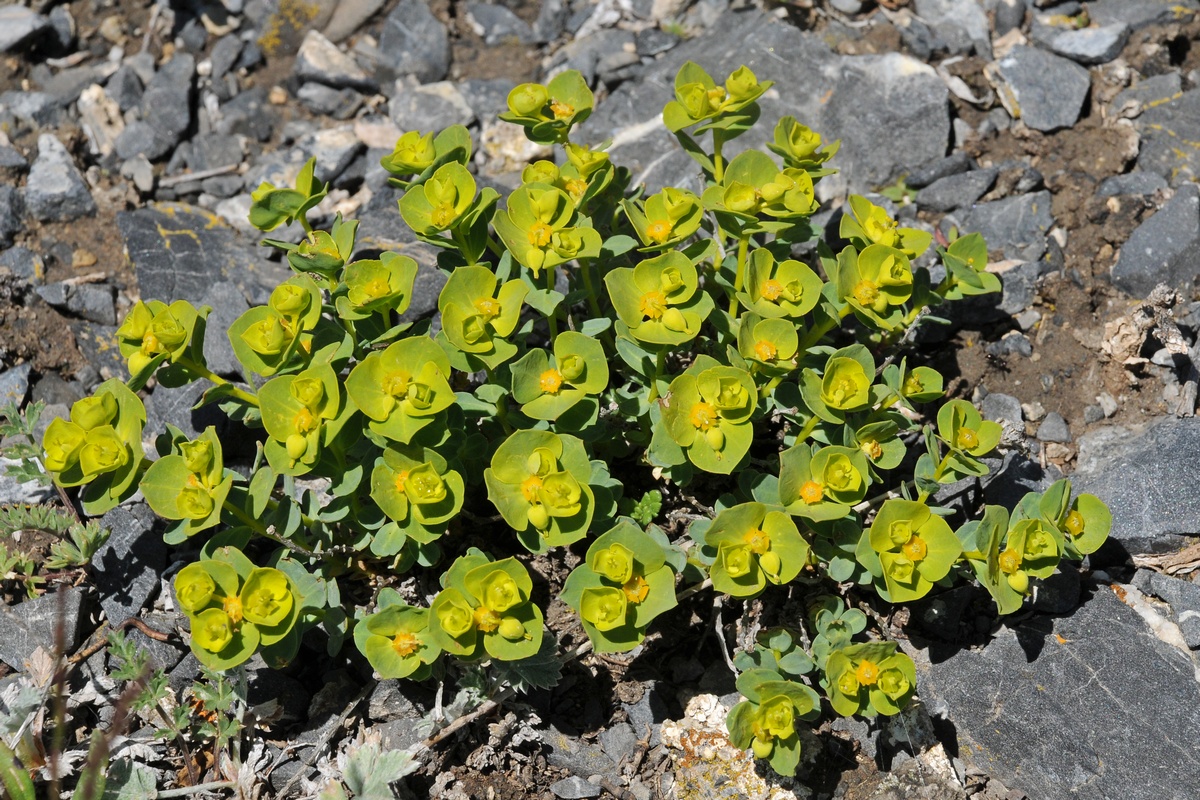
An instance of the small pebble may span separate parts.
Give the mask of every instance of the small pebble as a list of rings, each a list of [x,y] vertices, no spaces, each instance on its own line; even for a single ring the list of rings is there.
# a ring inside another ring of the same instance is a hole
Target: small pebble
[[[1043,442],[1060,443],[1068,443],[1072,441],[1069,427],[1065,419],[1056,412],[1049,412],[1037,430],[1037,438]]]

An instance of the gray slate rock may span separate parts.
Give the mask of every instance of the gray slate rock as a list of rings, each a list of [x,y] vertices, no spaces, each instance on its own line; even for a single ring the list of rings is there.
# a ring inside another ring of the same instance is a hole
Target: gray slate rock
[[[1051,196],[1047,190],[1031,194],[1015,196],[976,205],[963,220],[963,229],[969,232],[979,232],[985,237],[990,251],[1001,251],[1005,258],[1032,261],[1039,259],[1046,252],[1046,236],[1054,222],[1050,214]]]
[[[1125,195],[1139,195],[1146,196],[1168,188],[1168,183],[1162,176],[1155,173],[1137,170],[1132,172],[1108,177],[1102,181],[1097,190],[1097,196],[1102,197]]]
[[[365,145],[359,140],[350,126],[323,129],[304,136],[296,142],[295,147],[302,155],[302,162],[313,156],[316,160],[315,177],[321,181],[333,181],[345,170],[359,153],[365,149]]]
[[[69,312],[83,319],[103,325],[116,326],[116,309],[115,305],[116,295],[115,287],[98,285],[85,284],[75,287],[70,293],[67,299],[66,307]]]
[[[136,273],[141,296],[145,300],[156,299],[168,302],[182,298],[199,306],[214,284],[227,280],[235,283],[247,297],[252,297],[266,287],[273,288],[292,272],[284,265],[273,265],[263,260],[251,245],[244,244],[220,218],[208,211],[181,203],[156,203],[137,210],[117,213],[117,225],[127,253]]]
[[[1141,138],[1137,164],[1140,169],[1160,174],[1173,185],[1195,180],[1200,176],[1200,149],[1180,146],[1181,140],[1191,141],[1194,131],[1200,129],[1200,89],[1194,89],[1147,108],[1133,123]]]
[[[196,136],[191,140],[187,160],[188,167],[193,171],[201,171],[241,164],[244,157],[241,144],[237,136],[217,133],[208,133]]]
[[[33,505],[45,502],[56,494],[56,490],[52,487],[44,485],[35,480],[21,482],[8,474],[9,467],[16,466],[19,462],[0,455],[0,506],[19,504]],[[4,402],[1,394],[0,403]]]
[[[1184,541],[1180,536],[1200,536],[1200,419],[1165,418],[1140,431],[1117,427],[1100,428],[1079,437],[1077,467],[1072,481],[1076,492],[1095,494],[1108,505],[1113,515],[1113,526],[1110,536],[1132,554],[1160,551],[1176,547]]]
[[[396,92],[389,102],[389,116],[402,131],[413,130],[441,130],[453,124],[468,125],[475,120],[475,113],[454,84],[448,81],[442,81],[420,86],[412,86],[403,81],[396,81]]]
[[[1023,413],[1019,399],[1008,394],[993,392],[987,395],[980,404],[980,410],[985,419],[995,421],[1007,420],[1013,423],[1020,429],[1023,418]]]
[[[25,171],[28,167],[28,162],[18,150],[8,145],[0,145],[0,169],[21,172]]]
[[[949,156],[941,157],[930,163],[923,165],[905,178],[905,182],[910,188],[922,189],[942,179],[969,171],[973,168],[974,162],[965,152],[957,151]]]
[[[971,205],[986,193],[994,183],[999,171],[994,168],[987,168],[944,177],[921,189],[915,197],[917,204],[924,209],[937,212],[944,212]]]
[[[81,640],[84,593],[77,588],[63,588],[58,591],[12,606],[0,606],[0,660],[20,672],[25,670],[24,664],[38,647],[44,648],[48,654],[53,652],[56,638],[61,635],[66,652],[72,652]]]
[[[50,29],[50,19],[18,3],[0,7],[0,52],[16,51],[23,46],[30,43]]]
[[[0,94],[0,107],[5,108],[18,119],[35,129],[42,127],[56,127],[63,117],[63,113],[58,101],[53,95],[39,91],[8,91]]]
[[[1179,626],[1188,647],[1193,650],[1200,649],[1200,584],[1147,569],[1141,569],[1135,574],[1132,584],[1144,593],[1154,595],[1169,604],[1176,622]]]
[[[1069,427],[1065,419],[1058,412],[1050,412],[1046,416],[1039,427],[1037,433],[1037,438],[1043,442],[1068,443],[1072,441]]]
[[[613,28],[605,28],[569,42],[555,54],[553,63],[555,67],[561,66],[565,69],[579,70],[589,84],[594,84],[597,79],[610,80],[616,71],[640,62],[636,55],[635,37],[631,32]]]
[[[576,736],[568,736],[552,724],[543,734],[543,740],[549,750],[546,761],[552,766],[565,769],[574,775],[615,774],[615,762],[606,755],[601,747],[584,741]]]
[[[332,42],[339,43],[347,38],[376,13],[385,6],[385,0],[341,0],[323,32],[324,36]]]
[[[100,592],[100,604],[111,624],[117,624],[132,616],[136,616],[159,586],[159,577],[166,565],[167,548],[160,533],[154,530],[156,517],[147,505],[141,502],[115,508],[103,516],[100,523],[111,531],[109,539],[97,552],[92,562],[95,581]]]
[[[995,5],[994,14],[994,31],[997,38],[1003,36],[1012,30],[1022,27],[1027,6],[1024,0],[998,0]]]
[[[1090,87],[1090,77],[1086,69],[1072,61],[1036,48],[1025,46],[1017,46],[996,63],[997,88],[1004,106],[1014,118],[1019,118],[1028,126],[1040,131],[1051,131],[1073,125],[1079,117]]]
[[[1122,22],[1108,25],[1075,30],[1051,31],[1038,41],[1057,54],[1081,64],[1093,65],[1110,62],[1119,55],[1129,37],[1130,27]]]
[[[266,142],[271,136],[278,116],[267,102],[266,91],[261,87],[254,87],[240,93],[221,106],[221,118],[215,127],[218,132],[230,134],[240,134],[256,140]]]
[[[139,106],[143,98],[144,87],[136,71],[130,65],[122,65],[110,78],[105,87],[107,95],[117,103],[122,113]],[[214,59],[216,55],[216,50],[214,50]],[[214,60],[214,73],[216,68]],[[219,41],[218,48],[222,45]]]
[[[191,438],[195,438],[209,426],[213,426],[218,434],[224,433],[230,422],[217,405],[211,404],[195,408],[211,385],[206,381],[197,381],[180,387],[166,387],[159,384],[144,402],[147,418],[146,431],[164,431],[167,424],[174,425]],[[231,443],[226,445],[226,458],[232,460]]]
[[[17,246],[0,253],[0,266],[8,269],[15,275],[28,283],[35,285],[42,283],[45,275],[45,267],[43,258],[27,248]]]
[[[23,230],[22,218],[24,214],[25,205],[22,193],[17,187],[8,185],[0,185],[0,247],[10,247],[14,236]]]
[[[76,167],[74,161],[62,143],[53,134],[42,134],[38,140],[39,155],[31,167],[25,193],[25,204],[31,216],[42,222],[63,222],[94,214],[96,210],[96,204],[86,183]]]
[[[234,66],[242,51],[243,42],[236,34],[229,34],[220,38],[213,47],[210,57],[212,68],[211,77],[214,82],[218,81],[228,73]]]
[[[140,109],[141,119],[127,126],[115,143],[117,154],[123,160],[142,154],[152,161],[159,159],[171,152],[191,126],[193,114],[192,105],[194,94],[195,60],[191,54],[177,53],[171,60],[162,66],[149,82],[143,94]]]
[[[312,112],[329,116],[342,120],[351,118],[363,104],[364,98],[360,93],[351,88],[335,89],[320,83],[305,83],[297,93],[297,99]]]
[[[0,406],[13,402],[22,407],[29,388],[29,374],[32,366],[28,362],[0,372]]]
[[[555,796],[564,800],[580,800],[587,798],[599,797],[602,792],[602,788],[580,777],[573,775],[553,783],[549,788]]]
[[[1144,297],[1159,283],[1175,286],[1189,285],[1195,276],[1196,259],[1200,256],[1200,190],[1194,182],[1179,186],[1174,196],[1155,213],[1136,228],[1123,246],[1111,272],[1113,284],[1134,297]]]
[[[1088,5],[1088,12],[1092,21],[1101,26],[1117,23],[1124,23],[1136,30],[1152,24],[1172,21],[1178,18],[1179,9],[1188,9],[1195,10],[1200,6],[1193,0],[1089,0]]]
[[[1118,93],[1111,103],[1111,107],[1119,113],[1140,113],[1146,108],[1168,102],[1182,93],[1182,78],[1178,72],[1169,72],[1164,74],[1147,77]]]
[[[654,57],[671,49],[680,43],[680,37],[672,33],[656,28],[649,28],[635,34],[635,44],[637,54],[644,58]]]
[[[220,375],[227,376],[241,376],[241,366],[234,353],[228,337],[226,333],[235,320],[249,309],[249,305],[241,291],[231,282],[219,282],[211,286],[202,299],[202,305],[207,305],[212,308],[206,323],[203,349],[205,360],[209,369]]]
[[[483,119],[490,119],[507,110],[507,97],[513,86],[512,81],[503,78],[491,79],[472,78],[458,82],[454,86],[476,116]]]
[[[712,74],[726,75],[742,64],[751,65],[762,78],[777,81],[761,102],[762,116],[753,134],[737,139],[730,153],[765,142],[778,119],[788,113],[820,132],[826,141],[842,139],[837,161],[841,173],[823,179],[817,189],[824,196],[873,189],[946,155],[950,131],[947,90],[932,68],[904,55],[838,56],[818,37],[757,11],[725,15],[704,33],[679,45],[647,68],[642,79],[620,84],[581,127],[582,138],[592,143],[619,136],[611,152],[615,161],[629,166],[636,182],[644,181],[652,192],[667,184],[701,191],[696,166],[658,120],[677,71],[682,62],[693,59]],[[880,149],[877,131],[888,130],[890,147]],[[905,97],[904,103],[894,103],[894,97]],[[776,54],[787,53],[787,59],[780,61]]]
[[[482,2],[468,2],[466,6],[468,22],[477,34],[482,37],[487,45],[493,46],[515,42],[521,44],[532,44],[536,38],[530,25],[520,18],[505,6]]]
[[[1193,712],[1200,702],[1200,688],[1189,656],[1158,639],[1134,610],[1120,601],[1111,589],[1102,586],[1068,618],[1035,617],[1013,627],[1003,627],[983,650],[959,649],[947,658],[930,660],[926,653],[918,653],[918,689],[931,714],[947,717],[959,736],[958,752],[1009,788],[1036,798],[1155,800],[1189,798],[1200,781],[1200,761],[1191,745],[1200,735],[1200,718]]]
[[[933,28],[952,54],[969,52],[973,49],[982,56],[990,58],[991,54],[989,21],[983,7],[974,0],[916,0],[915,7],[917,15]]]
[[[449,73],[450,51],[448,33],[445,27],[433,14],[424,0],[401,0],[385,21],[379,40],[379,48],[391,69],[397,76],[414,75],[423,83],[441,80]]]
[[[295,74],[303,81],[315,81],[334,88],[349,88],[369,91],[375,89],[377,84],[350,56],[340,51],[338,47],[317,31],[308,31],[297,55],[295,63]]]

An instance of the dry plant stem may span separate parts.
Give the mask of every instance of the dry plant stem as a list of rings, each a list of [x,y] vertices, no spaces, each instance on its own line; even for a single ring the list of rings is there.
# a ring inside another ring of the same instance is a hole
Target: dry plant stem
[[[160,180],[158,184],[160,188],[169,187],[193,181],[197,181],[238,171],[240,165],[234,164],[180,175],[167,177]],[[163,796],[160,792],[160,797]]]
[[[301,767],[278,793],[278,797],[289,797],[289,790],[307,773],[322,754],[337,731],[341,729],[353,711],[363,700],[367,698],[376,685],[375,680],[368,680],[361,691],[350,702],[345,708],[334,723],[329,726]]]
[[[216,781],[196,785],[157,792],[156,798],[165,798],[184,797],[192,794],[196,794],[206,792],[215,792],[221,789],[232,788],[237,786],[236,782],[230,781]]]

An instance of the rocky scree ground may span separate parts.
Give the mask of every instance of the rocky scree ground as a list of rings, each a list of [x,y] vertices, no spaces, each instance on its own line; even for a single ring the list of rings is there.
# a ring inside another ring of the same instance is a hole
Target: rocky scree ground
[[[433,255],[402,226],[380,162],[402,131],[466,124],[477,139],[477,179],[506,194],[526,162],[547,155],[496,118],[512,85],[573,67],[597,90],[598,109],[582,130],[649,187],[696,184],[692,164],[657,122],[676,68],[688,58],[722,76],[743,62],[776,85],[763,100],[763,131],[787,113],[842,144],[837,175],[822,182],[822,222],[834,226],[846,192],[874,192],[908,226],[984,233],[1005,286],[1003,296],[956,310],[951,326],[928,329],[920,342],[957,393],[1022,436],[989,479],[948,488],[942,503],[1007,503],[1067,472],[1114,510],[1113,542],[1084,565],[1046,582],[1031,609],[999,625],[981,594],[966,586],[899,610],[880,622],[920,664],[920,706],[885,724],[843,719],[819,729],[798,781],[782,781],[721,744],[724,712],[737,697],[716,636],[787,618],[796,609],[691,601],[691,629],[661,632],[633,655],[576,661],[555,690],[537,691],[442,743],[397,792],[414,797],[796,797],[1185,798],[1200,792],[1200,759],[1187,744],[1200,738],[1200,590],[1191,579],[1200,565],[1200,427],[1196,420],[1200,320],[1195,263],[1200,251],[1200,4],[1192,0],[798,0],[784,5],[708,0],[472,0],[232,0],[151,4],[115,0],[36,1],[0,9],[0,400],[46,402],[43,426],[123,366],[110,340],[117,322],[136,299],[184,299],[212,306],[205,354],[218,374],[236,369],[222,331],[251,303],[259,303],[288,269],[259,248],[246,220],[250,192],[262,179],[286,185],[310,155],[333,189],[318,213],[358,217],[369,248],[402,250],[428,267]],[[264,795],[303,795],[351,742],[372,737],[391,750],[415,744],[436,698],[425,687],[369,680],[362,662],[306,660],[285,671],[249,670],[249,703],[278,702],[274,720],[257,731]],[[37,600],[10,589],[0,615],[0,698],[60,626],[70,652],[90,641],[99,623],[137,617],[159,632],[175,626],[167,579],[177,566],[145,506],[135,503],[104,518],[113,535],[86,575],[59,576]],[[70,720],[83,727],[111,717],[116,688],[100,650],[73,675]],[[146,399],[151,431],[169,422],[189,433],[232,424],[214,412],[191,410],[202,388],[154,389]],[[197,665],[176,636],[163,642],[132,633],[179,689],[196,677]],[[144,728],[122,743],[171,786],[181,767]],[[47,492],[0,477],[0,504],[47,502]],[[426,269],[410,314],[431,315],[441,283]],[[46,543],[26,538],[9,545],[37,555]],[[551,562],[535,558],[532,569],[552,581]],[[562,606],[551,607],[551,627],[567,618]]]

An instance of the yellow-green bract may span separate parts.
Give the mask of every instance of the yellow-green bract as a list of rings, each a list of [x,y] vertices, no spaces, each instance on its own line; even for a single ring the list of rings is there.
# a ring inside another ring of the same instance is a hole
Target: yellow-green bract
[[[922,503],[898,499],[890,499],[884,502],[870,528],[868,534],[871,547],[878,553],[887,593],[893,602],[908,602],[922,597],[932,589],[934,583],[945,577],[962,552],[960,543],[944,519],[934,514]]]
[[[834,711],[843,716],[858,714],[869,716],[880,714],[887,716],[895,715],[908,703],[916,689],[915,667],[908,656],[897,651],[895,642],[878,642],[848,646],[834,652],[829,657],[825,667],[825,682],[827,694]]]
[[[543,636],[543,616],[538,606],[530,601],[532,583],[525,568],[512,557],[494,562],[485,554],[473,548],[468,554],[457,559],[443,576],[443,590],[435,597],[431,606],[429,623],[432,640],[446,652],[463,657],[487,654],[500,660],[517,660],[537,653]]]
[[[715,590],[737,597],[756,597],[769,584],[779,585],[792,581],[808,563],[810,548],[789,515],[778,511],[769,511],[763,503],[743,503],[719,512],[705,534],[705,543],[717,551],[710,573]]]
[[[667,562],[663,545],[628,521],[622,521],[617,526],[598,537],[587,550],[584,563],[573,570],[563,587],[562,599],[579,613],[585,630],[596,652],[622,652],[634,648],[644,640],[646,628],[658,616],[675,607],[674,572]]]
[[[751,669],[739,674],[736,687],[746,699],[735,706],[727,717],[726,724],[732,745],[742,749],[751,749],[756,757],[769,760],[773,769],[781,775],[793,775],[798,764],[801,750],[795,722],[813,720],[820,714],[820,702],[815,692],[806,685],[786,680],[776,672],[768,669]]]

